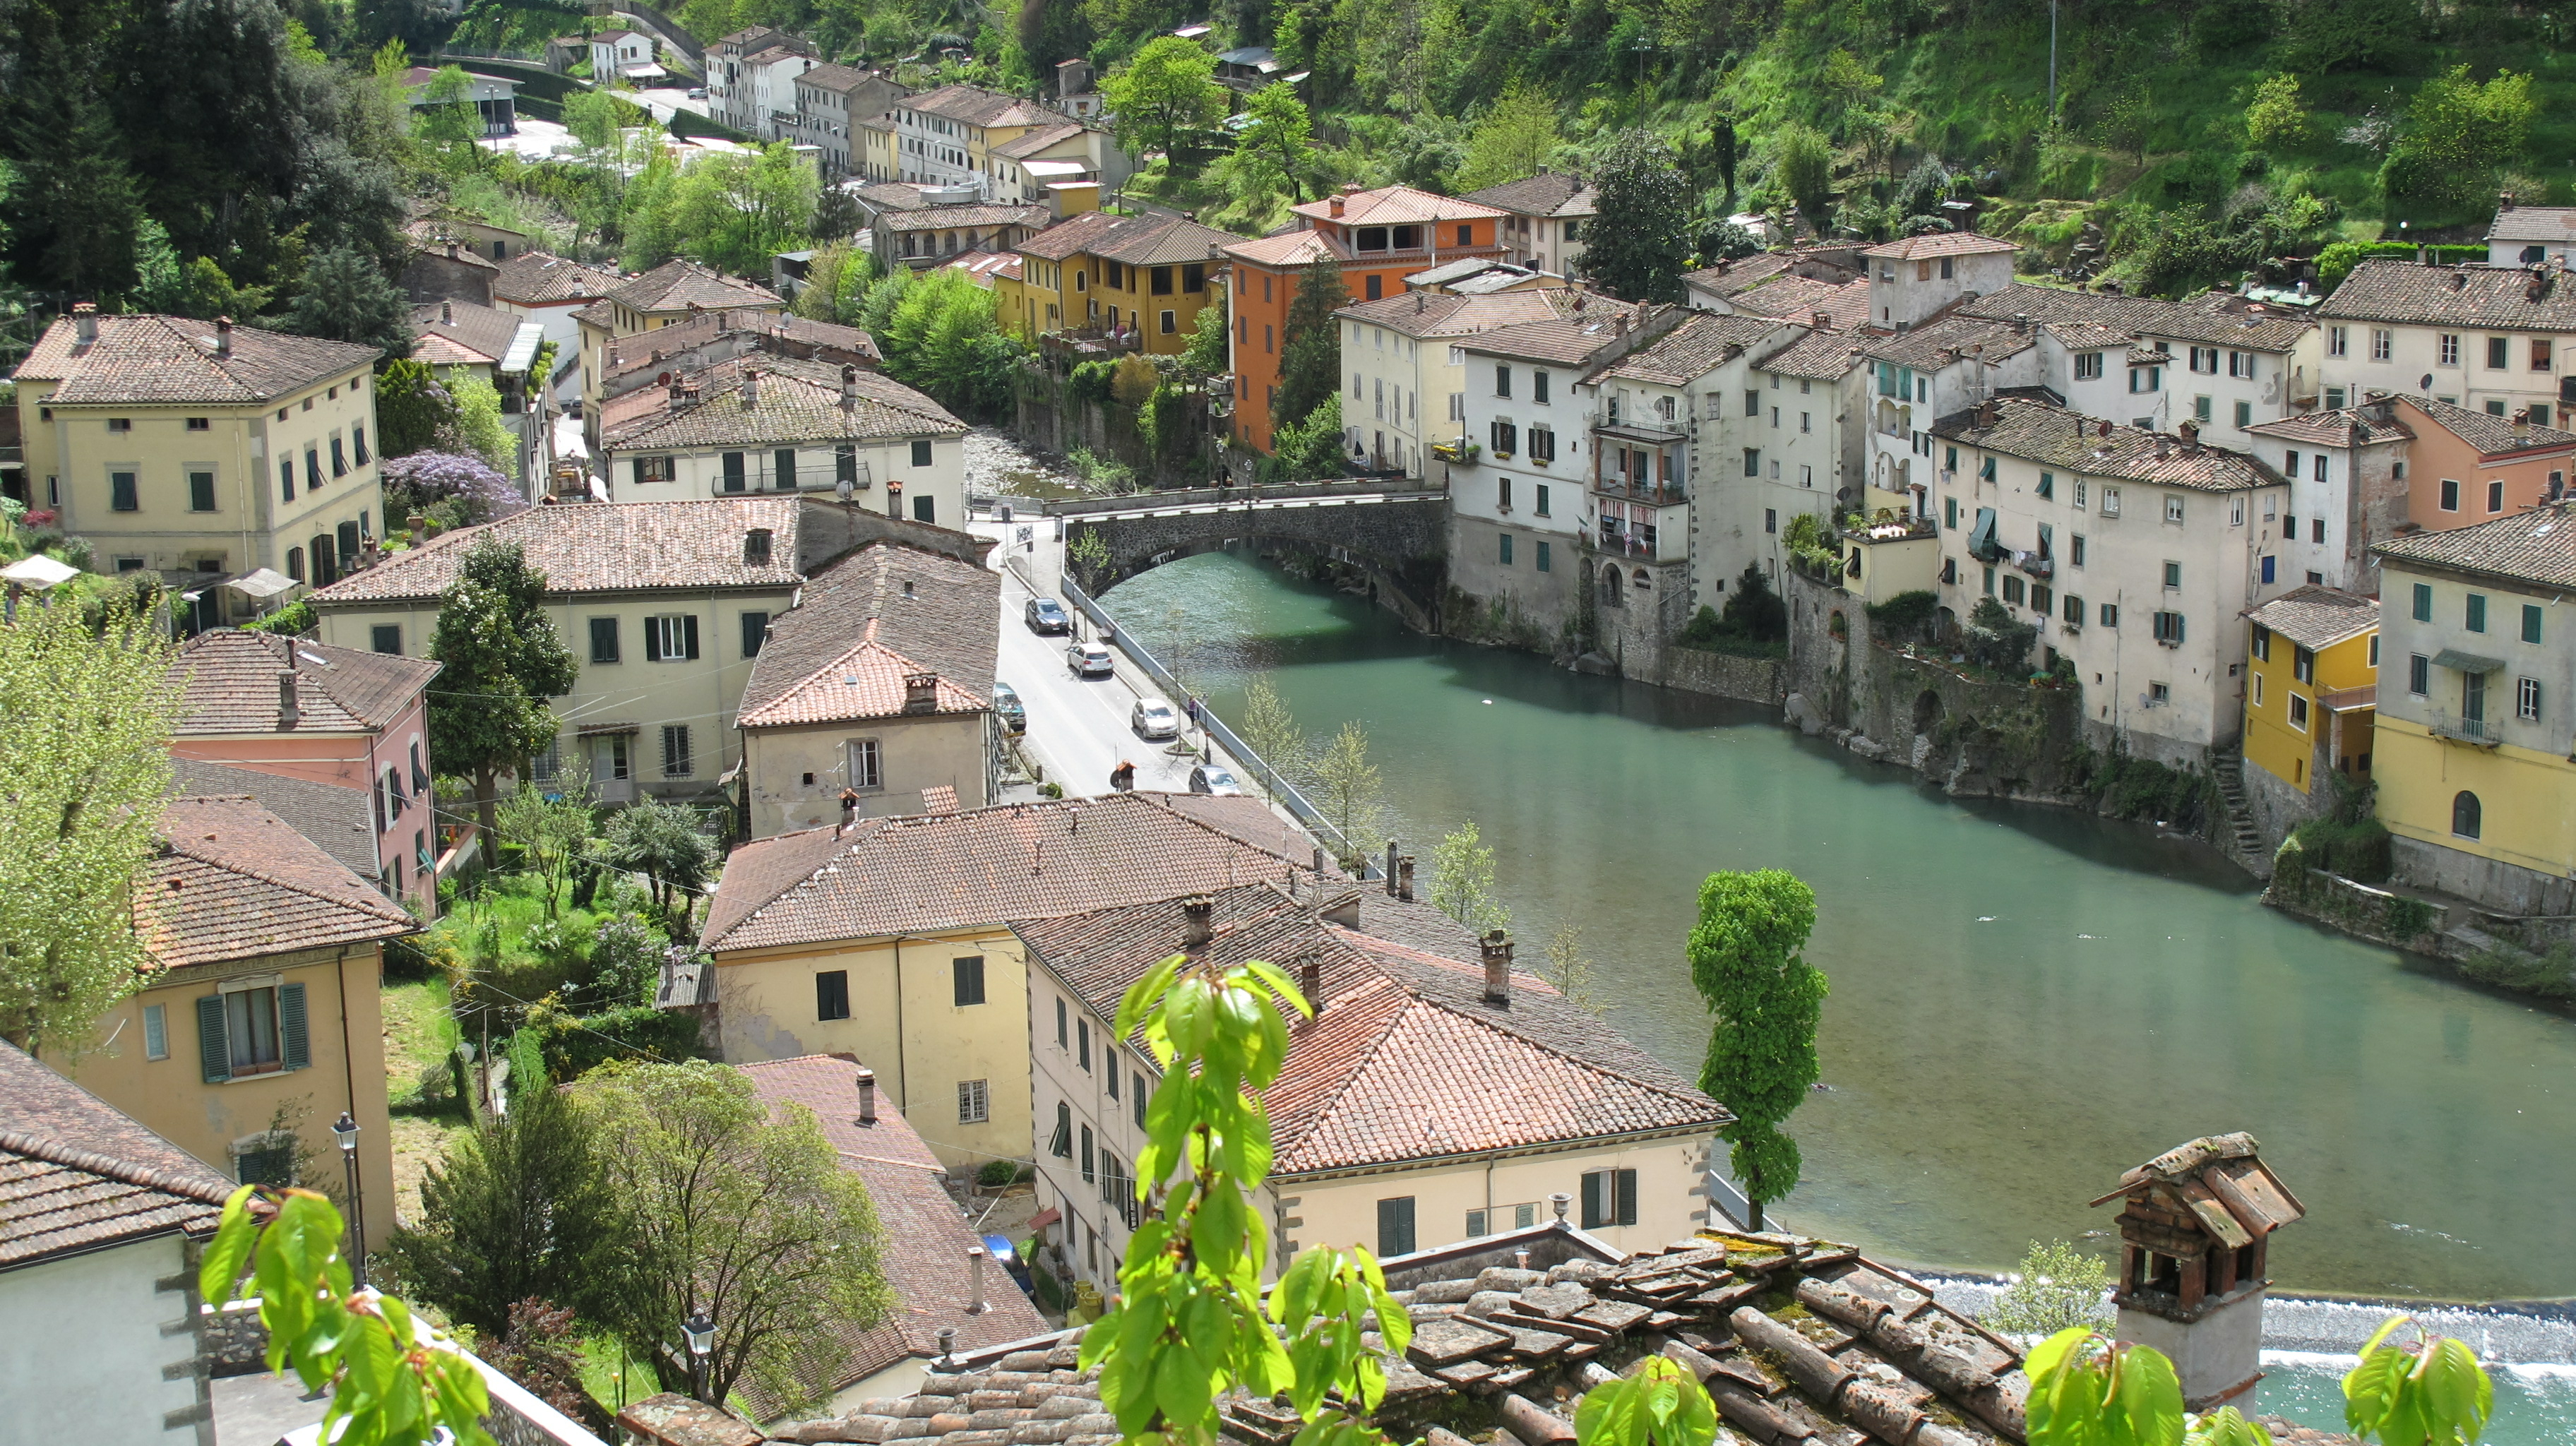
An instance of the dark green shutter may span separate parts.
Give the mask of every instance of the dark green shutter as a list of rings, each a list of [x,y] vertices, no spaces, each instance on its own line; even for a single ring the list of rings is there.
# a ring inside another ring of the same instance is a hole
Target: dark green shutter
[[[197,1002],[198,1023],[201,1050],[202,1078],[209,1083],[224,1082],[230,1079],[228,1035],[223,997],[219,994],[200,997]]]
[[[1635,1225],[1638,1220],[1637,1191],[1637,1172],[1633,1168],[1615,1171],[1615,1223],[1619,1225]]]
[[[285,983],[278,988],[278,999],[283,1068],[291,1071],[310,1067],[311,1062],[306,1003],[306,986],[301,983]]]
[[[646,621],[645,646],[645,654],[648,662],[658,662],[662,660],[662,619],[649,616]]]
[[[638,457],[631,460],[632,480],[636,485],[641,485],[647,482],[645,459]]]
[[[1608,1223],[1603,1191],[1604,1177],[1599,1171],[1581,1175],[1581,1227],[1587,1229],[1598,1228]]]
[[[1416,1247],[1415,1197],[1398,1197],[1377,1201],[1378,1231],[1377,1253],[1380,1257],[1399,1256],[1412,1253]]]
[[[685,615],[683,630],[683,658],[687,660],[696,660],[700,658],[700,647],[698,621],[696,614]]]

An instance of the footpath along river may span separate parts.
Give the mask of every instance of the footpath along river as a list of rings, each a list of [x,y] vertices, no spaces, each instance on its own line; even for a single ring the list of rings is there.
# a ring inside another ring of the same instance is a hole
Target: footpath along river
[[[1389,801],[1385,828],[1428,868],[1437,837],[1472,817],[1497,855],[1498,880],[1526,961],[1561,921],[1578,925],[1612,1023],[1691,1075],[1708,1032],[1683,956],[1701,878],[1714,869],[1785,867],[1816,888],[1820,916],[1807,956],[1832,977],[1820,1044],[1824,1085],[1789,1123],[1805,1154],[1804,1184],[1780,1211],[1794,1226],[1927,1267],[2008,1270],[2033,1239],[2085,1240],[2106,1254],[2107,1210],[2086,1209],[2127,1168],[2197,1134],[2248,1129],[2311,1212],[2273,1248],[2277,1289],[2462,1300],[2576,1296],[2576,1021],[2261,908],[2253,882],[2198,845],[2060,810],[1949,799],[1902,773],[1794,735],[1764,709],[1564,672],[1532,657],[1421,638],[1369,606],[1234,554],[1177,561],[1116,587],[1103,601],[1127,628],[1182,665],[1230,719],[1248,671],[1269,670],[1306,733],[1324,737],[1354,718],[1367,728]],[[2518,1389],[2510,1442],[2576,1437],[2576,1384],[2538,1380]]]

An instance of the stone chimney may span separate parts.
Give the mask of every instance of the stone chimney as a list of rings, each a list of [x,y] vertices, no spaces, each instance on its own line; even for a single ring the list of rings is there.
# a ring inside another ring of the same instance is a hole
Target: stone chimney
[[[669,409],[677,411],[685,404],[685,392],[681,382],[674,380],[669,384],[667,397]]]
[[[74,305],[72,309],[76,341],[80,345],[94,344],[97,339],[97,309],[94,303],[82,302]]]
[[[2515,205],[2515,197],[2513,192],[2509,191],[2500,192],[2498,208],[2499,212],[2512,210]]]
[[[861,1066],[856,1074],[856,1085],[859,1102],[858,1124],[873,1125],[877,1122],[876,1077],[872,1068]]]
[[[2248,1392],[2260,1378],[2261,1315],[2268,1272],[2268,1235],[2304,1217],[2304,1207],[2260,1158],[2257,1141],[2242,1132],[2193,1140],[2124,1173],[2115,1189],[2091,1202],[2095,1206],[2122,1200],[2123,1209],[2113,1222],[2124,1247],[2112,1300],[2118,1309],[2117,1340],[2155,1347],[2175,1362],[2187,1410],[2206,1411]]]
[[[2514,412],[2512,419],[2512,434],[2515,445],[2519,446],[2526,445],[2529,441],[2531,425],[2531,413],[2527,407]]]
[[[291,730],[298,726],[300,719],[298,688],[298,678],[291,661],[292,640],[289,640],[290,664],[278,677],[278,716],[280,730]]]
[[[936,711],[938,674],[933,673],[910,673],[904,677],[905,698],[904,713],[923,713]]]
[[[1511,998],[1510,975],[1514,946],[1506,931],[1498,928],[1483,936],[1479,944],[1484,972],[1484,1002],[1498,1006],[1508,1006]]]
[[[454,320],[452,299],[442,299],[440,303],[440,323],[444,325],[452,325]]]
[[[1399,846],[1396,840],[1390,839],[1386,845],[1383,878],[1386,894],[1391,898],[1397,896],[1397,873],[1399,858]]]
[[[2176,428],[2182,450],[2185,455],[2195,455],[2200,451],[2199,428],[2196,422],[2186,419]],[[2108,423],[2104,422],[2104,428],[2107,436]]]
[[[1400,901],[1411,902],[1415,899],[1414,886],[1415,856],[1407,854],[1399,857],[1397,872],[1397,896]]]
[[[2162,432],[2155,435],[2155,452],[2157,460],[2161,461],[2168,460],[2171,454],[2171,439]]]
[[[982,1245],[968,1247],[967,1254],[969,1268],[970,1302],[965,1311],[969,1314],[982,1314],[988,1309],[985,1290],[985,1269],[987,1252]]]
[[[232,356],[233,333],[233,319],[228,316],[220,316],[215,319],[216,329],[216,343],[214,355],[219,359],[228,359]]]
[[[1309,954],[1302,962],[1299,972],[1299,990],[1318,1016],[1322,1013],[1321,957]]]
[[[1207,947],[1213,940],[1213,915],[1214,901],[1211,896],[1201,894],[1188,897],[1182,901],[1183,923],[1182,947],[1186,951],[1195,951]]]
[[[755,367],[746,366],[741,373],[740,393],[742,404],[746,410],[756,409],[758,402],[758,391],[760,379],[760,371]]]
[[[840,404],[845,411],[854,409],[859,399],[859,391],[857,383],[858,368],[852,364],[845,364],[841,370],[841,381]]]
[[[1995,426],[1999,419],[1999,405],[1994,399],[1988,398],[1979,403],[1976,414],[1976,426],[1981,429],[1989,429]]]
[[[1816,331],[1828,331],[1832,330],[1830,313],[1823,310],[1816,310],[1811,313],[1811,324]]]

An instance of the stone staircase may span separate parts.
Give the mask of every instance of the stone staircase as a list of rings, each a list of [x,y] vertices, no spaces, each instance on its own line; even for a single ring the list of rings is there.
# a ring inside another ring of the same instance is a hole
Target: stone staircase
[[[2212,750],[2211,770],[2226,813],[2217,836],[2220,846],[2242,865],[2262,878],[2271,875],[2270,857],[2263,847],[2261,835],[2253,823],[2245,792],[2242,754],[2232,750]]]

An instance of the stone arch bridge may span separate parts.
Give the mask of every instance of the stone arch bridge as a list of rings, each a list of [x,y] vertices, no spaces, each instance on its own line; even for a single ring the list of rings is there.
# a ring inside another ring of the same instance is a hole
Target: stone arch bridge
[[[1092,596],[1158,565],[1201,553],[1231,549],[1296,551],[1317,555],[1356,568],[1367,576],[1372,598],[1388,603],[1418,630],[1437,631],[1446,575],[1450,498],[1445,490],[1375,481],[1179,491],[1048,503],[1045,511],[1064,520],[1068,562]],[[1086,535],[1097,538],[1107,553],[1107,564],[1088,570],[1072,562],[1073,551]]]

